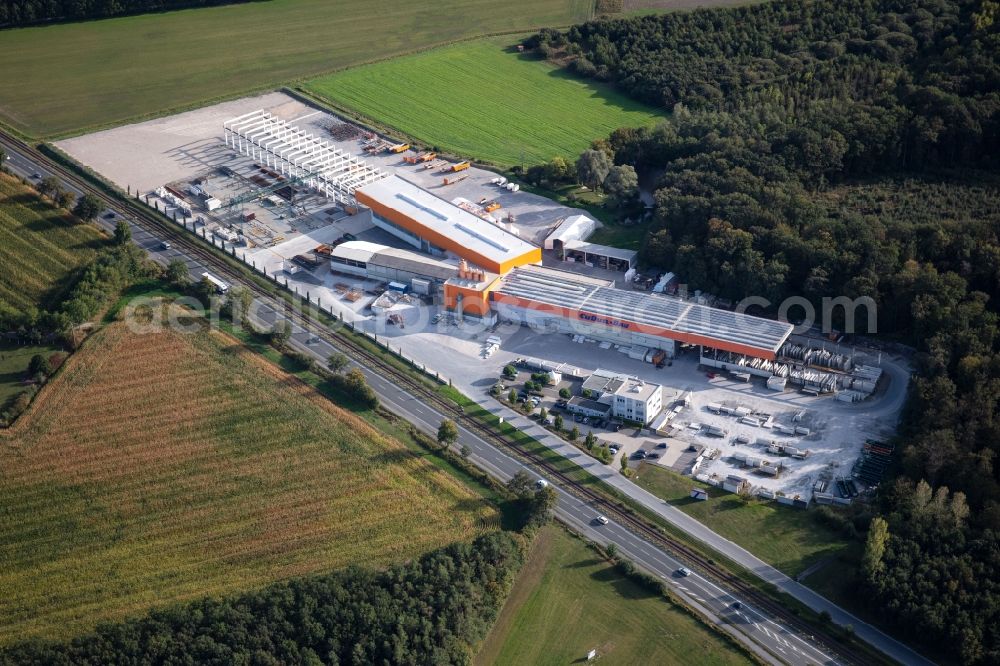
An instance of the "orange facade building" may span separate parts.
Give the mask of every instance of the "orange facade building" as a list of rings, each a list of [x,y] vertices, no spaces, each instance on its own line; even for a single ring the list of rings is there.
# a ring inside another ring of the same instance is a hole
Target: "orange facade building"
[[[541,263],[541,248],[525,241],[499,226],[442,199],[398,176],[391,176],[355,190],[356,200],[372,210],[375,224],[424,252],[440,255],[452,254],[468,262],[472,269],[478,268],[497,275],[503,275],[518,266]]]

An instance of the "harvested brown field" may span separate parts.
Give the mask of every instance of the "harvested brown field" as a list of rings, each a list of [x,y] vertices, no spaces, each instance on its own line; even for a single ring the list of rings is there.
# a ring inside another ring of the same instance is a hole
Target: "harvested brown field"
[[[0,644],[33,637],[66,638],[91,628],[100,621],[118,619],[165,603],[256,588],[278,579],[350,565],[395,562],[500,525],[496,511],[453,478],[328,401],[222,334],[159,332],[139,334],[116,322],[97,333],[73,358],[11,430],[0,435]]]

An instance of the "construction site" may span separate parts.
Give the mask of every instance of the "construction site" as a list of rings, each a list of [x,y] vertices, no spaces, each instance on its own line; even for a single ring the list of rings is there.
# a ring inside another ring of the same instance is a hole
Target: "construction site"
[[[845,502],[877,483],[885,439],[893,433],[909,373],[904,360],[839,348],[825,340],[794,335],[790,324],[720,308],[709,295],[677,293],[681,278],[663,270],[640,276],[637,253],[587,242],[599,224],[585,213],[522,190],[503,175],[378,135],[279,92],[62,141],[56,146],[147,204],[268,276],[361,329],[391,340],[398,351],[495,411],[497,404],[483,389],[495,383],[500,367],[527,357],[568,368],[567,382],[602,369],[661,387],[662,400],[629,438],[612,429],[597,434],[608,442],[617,441],[616,456],[645,455],[655,447],[657,462],[721,487],[787,503]]]

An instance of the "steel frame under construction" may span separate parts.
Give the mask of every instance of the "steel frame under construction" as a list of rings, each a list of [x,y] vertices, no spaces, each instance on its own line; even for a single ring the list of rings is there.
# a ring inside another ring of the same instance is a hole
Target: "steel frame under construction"
[[[355,204],[354,192],[358,188],[385,178],[387,174],[349,153],[335,147],[328,142],[260,109],[224,122],[226,145],[241,154],[250,157],[283,175],[298,178],[324,195],[347,204]]]

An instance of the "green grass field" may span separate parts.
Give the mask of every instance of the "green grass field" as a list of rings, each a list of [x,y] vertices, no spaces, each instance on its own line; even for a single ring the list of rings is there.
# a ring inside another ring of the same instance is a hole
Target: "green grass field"
[[[70,360],[11,429],[0,434],[0,644],[33,637],[68,638],[101,622],[138,614],[152,607],[207,595],[218,596],[256,588],[278,579],[334,569],[356,562],[377,565],[401,560],[500,526],[498,511],[442,469],[320,396],[314,390],[221,333],[131,332],[121,321],[102,328]]]
[[[589,649],[598,649],[601,664],[747,664],[749,660],[725,639],[706,628],[683,610],[648,592],[626,578],[581,541],[558,527],[548,527],[540,533],[534,551],[522,571],[493,630],[476,659],[477,665],[532,665],[583,663]]]
[[[308,82],[306,87],[314,94],[421,141],[451,152],[504,166],[540,163],[558,155],[575,158],[595,139],[606,136],[615,128],[655,123],[661,116],[656,110],[632,101],[603,85],[578,78],[550,64],[509,50],[514,41],[510,36],[470,41],[340,72]]]
[[[39,346],[33,345],[14,345],[6,343],[0,343],[0,411],[2,411],[9,401],[24,390],[23,379],[32,357],[36,354],[41,354],[48,357],[59,351],[58,347],[43,345]]]
[[[638,471],[636,483],[703,523],[718,533],[745,548],[761,559],[789,575],[794,576],[816,562],[837,555],[849,545],[843,538],[821,525],[806,511],[773,503],[755,502],[746,503],[735,495],[699,482],[655,465],[643,464]],[[710,499],[705,502],[689,499],[690,490],[695,486],[708,489]]]
[[[34,136],[61,135],[210,101],[307,77],[472,36],[579,22],[589,16],[593,0],[514,0],[498,5],[490,0],[409,0],[405,2],[372,2],[368,0],[272,0],[261,2],[4,31],[1,36],[3,65],[0,69],[0,116],[15,127]]]
[[[0,310],[9,309],[22,312],[29,309],[43,308],[55,302],[66,286],[67,278],[77,268],[93,258],[95,251],[103,242],[103,236],[96,227],[75,222],[66,214],[38,198],[37,194],[12,176],[0,173]]]

